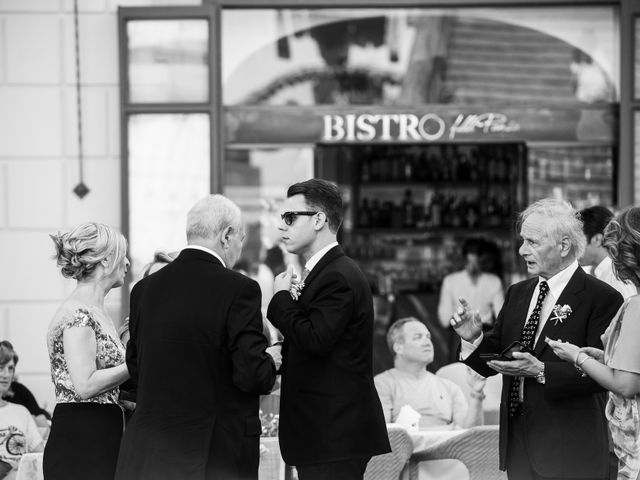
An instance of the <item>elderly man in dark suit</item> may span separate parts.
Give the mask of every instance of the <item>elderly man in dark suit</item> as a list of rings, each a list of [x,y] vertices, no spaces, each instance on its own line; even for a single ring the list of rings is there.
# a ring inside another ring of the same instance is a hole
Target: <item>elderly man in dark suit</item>
[[[284,335],[279,435],[281,451],[286,462],[296,466],[300,480],[334,480],[361,479],[371,456],[389,452],[390,448],[382,410],[372,377],[373,303],[367,280],[356,264],[344,254],[335,237],[344,217],[340,193],[336,186],[324,180],[313,179],[290,186],[288,190],[279,228],[285,248],[290,252],[302,255],[306,262],[300,282],[294,282],[292,268],[276,277],[274,288],[276,292],[269,305],[267,317]]]
[[[240,256],[244,234],[240,210],[233,202],[221,195],[210,195],[200,201],[189,211],[187,221],[187,246],[172,263],[137,283],[132,291],[130,310],[130,339],[127,349],[127,365],[137,386],[137,408],[126,430],[121,446],[116,475],[116,480],[257,480],[261,426],[258,414],[259,394],[268,393],[274,384],[280,361],[279,346],[267,348],[267,341],[262,332],[261,293],[256,282],[231,269]]]
[[[545,338],[560,339],[581,346],[602,347],[600,337],[622,303],[622,296],[610,286],[585,273],[576,262],[586,248],[581,222],[570,205],[561,200],[545,199],[534,203],[521,214],[519,219],[522,244],[519,250],[533,278],[512,285],[507,291],[503,307],[492,330],[483,334],[478,316],[464,300],[450,322],[462,339],[461,358],[484,377],[499,373],[504,376],[500,417],[500,465],[511,480],[548,479],[605,479],[608,475],[608,448],[602,388],[590,379],[582,376],[574,366],[560,360],[546,344]],[[513,352],[513,360],[491,359],[491,355],[501,352],[517,340],[533,352]]]

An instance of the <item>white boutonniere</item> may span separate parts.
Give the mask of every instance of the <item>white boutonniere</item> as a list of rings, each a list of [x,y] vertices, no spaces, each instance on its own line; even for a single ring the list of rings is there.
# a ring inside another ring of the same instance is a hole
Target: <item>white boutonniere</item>
[[[296,301],[298,300],[300,296],[305,285],[305,283],[303,282],[299,282],[297,283],[292,283],[290,287],[290,294],[293,300]]]
[[[553,307],[552,314],[553,315],[549,320],[554,321],[554,325],[557,326],[558,322],[563,323],[563,321],[567,319],[572,312],[571,308],[568,304],[562,305],[557,304]]]

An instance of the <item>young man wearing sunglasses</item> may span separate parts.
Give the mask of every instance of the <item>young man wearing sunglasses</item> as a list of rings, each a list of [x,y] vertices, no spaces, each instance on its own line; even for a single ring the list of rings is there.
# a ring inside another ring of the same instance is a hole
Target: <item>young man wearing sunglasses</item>
[[[343,207],[339,188],[326,180],[313,179],[290,186],[283,206],[279,228],[284,247],[291,253],[302,255],[306,262],[301,279],[294,278],[292,266],[276,277],[274,284],[275,294],[269,305],[267,317],[284,335],[279,436],[282,455],[287,464],[296,466],[300,480],[361,480],[370,457],[390,451],[382,408],[372,379],[373,302],[367,280],[354,261],[347,257],[337,242],[337,233],[343,218]]]

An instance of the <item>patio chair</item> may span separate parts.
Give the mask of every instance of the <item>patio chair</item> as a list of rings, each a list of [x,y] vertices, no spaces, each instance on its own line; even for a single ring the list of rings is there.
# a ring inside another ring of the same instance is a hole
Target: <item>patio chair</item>
[[[364,480],[400,480],[403,469],[407,466],[413,450],[413,443],[410,436],[404,428],[398,425],[387,425],[388,434],[392,450],[392,452],[382,455],[374,456],[369,462],[364,476]]]
[[[414,453],[411,457],[409,463],[409,480],[418,480],[418,463],[422,461],[449,459],[455,459],[460,461],[468,468],[470,480],[507,480],[506,473],[499,470],[498,449],[499,433],[497,425],[473,427],[461,434],[441,442],[425,450]]]

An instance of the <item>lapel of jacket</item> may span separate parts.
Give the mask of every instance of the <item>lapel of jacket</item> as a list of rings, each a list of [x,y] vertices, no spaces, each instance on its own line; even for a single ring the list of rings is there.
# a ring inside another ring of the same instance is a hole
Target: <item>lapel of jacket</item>
[[[505,346],[516,340],[520,340],[520,337],[527,319],[528,310],[530,301],[538,281],[537,277],[529,280],[527,282],[523,287],[523,291],[521,295],[517,295],[512,307],[509,310],[509,312],[504,312],[508,315],[507,319],[512,315],[515,320],[511,322],[507,321],[505,332]]]
[[[304,284],[305,282],[305,287],[320,273],[323,268],[337,258],[344,255],[342,248],[338,245],[330,249],[320,260],[313,268],[306,278]]]
[[[575,312],[580,301],[577,294],[584,289],[585,277],[586,274],[581,267],[578,267],[559,297],[556,301],[556,305],[570,305]],[[541,333],[534,347],[534,351],[537,358],[547,346],[546,342],[544,341],[545,337],[556,339],[559,331],[563,326],[564,322],[571,321],[571,314],[562,322],[553,322],[549,319],[554,315],[551,313],[547,320]]]

